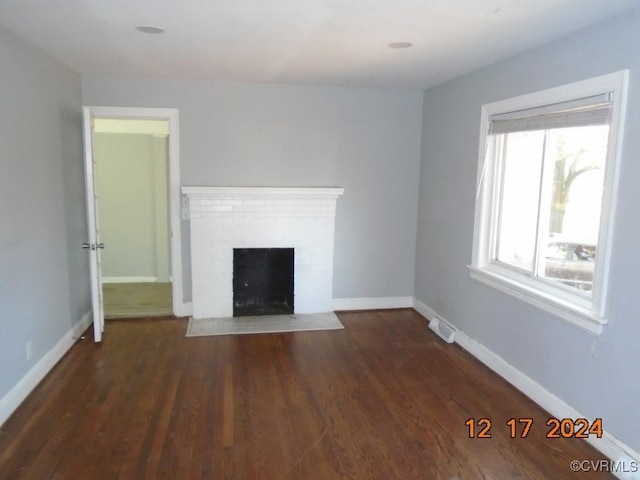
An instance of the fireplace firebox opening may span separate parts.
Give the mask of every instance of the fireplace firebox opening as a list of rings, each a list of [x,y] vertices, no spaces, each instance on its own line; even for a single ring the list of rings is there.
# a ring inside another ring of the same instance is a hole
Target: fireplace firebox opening
[[[233,317],[267,315],[290,314],[294,313],[294,248],[250,248],[248,249],[233,249]]]

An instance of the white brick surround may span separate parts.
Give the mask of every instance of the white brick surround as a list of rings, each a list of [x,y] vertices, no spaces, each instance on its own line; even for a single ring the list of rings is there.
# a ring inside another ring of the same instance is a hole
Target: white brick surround
[[[335,215],[337,198],[343,193],[343,188],[251,187],[182,187],[182,192],[188,197],[191,226],[191,253],[193,318],[230,317],[233,313],[233,248],[294,248],[294,313],[315,313],[332,311],[332,289]]]

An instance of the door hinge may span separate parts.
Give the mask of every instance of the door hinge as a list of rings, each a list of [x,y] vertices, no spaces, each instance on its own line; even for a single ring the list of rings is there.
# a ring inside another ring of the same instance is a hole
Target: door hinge
[[[105,247],[104,243],[100,243],[96,244],[92,243],[83,243],[82,246],[83,249],[89,249],[93,250],[100,249],[104,249]]]

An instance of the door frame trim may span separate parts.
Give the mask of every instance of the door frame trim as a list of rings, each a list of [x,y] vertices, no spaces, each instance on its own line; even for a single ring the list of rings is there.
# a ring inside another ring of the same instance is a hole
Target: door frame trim
[[[90,118],[145,119],[154,119],[167,120],[169,124],[169,143],[168,147],[169,159],[169,193],[170,213],[170,250],[173,312],[175,316],[181,317],[187,314],[187,307],[184,302],[183,293],[182,240],[181,216],[180,165],[179,136],[179,113],[178,108],[134,107],[84,106],[90,113]]]

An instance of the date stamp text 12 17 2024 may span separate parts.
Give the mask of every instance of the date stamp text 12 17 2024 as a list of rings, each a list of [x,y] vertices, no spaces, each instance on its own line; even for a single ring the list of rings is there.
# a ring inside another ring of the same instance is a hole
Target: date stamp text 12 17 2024
[[[546,438],[554,439],[565,438],[579,438],[586,439],[592,436],[601,438],[603,433],[602,418],[597,418],[592,421],[582,418],[573,419],[569,418],[558,419],[553,417],[547,419],[545,423],[546,427]],[[468,429],[469,438],[476,438],[481,439],[492,438],[492,430],[494,426],[494,422],[488,418],[469,418],[465,423]],[[531,431],[534,422],[532,418],[510,418],[504,424],[508,429],[510,438],[526,438]]]

